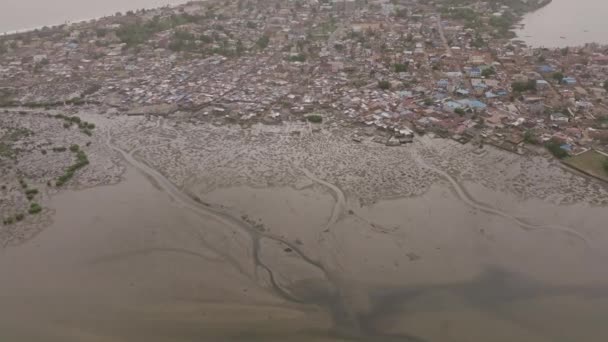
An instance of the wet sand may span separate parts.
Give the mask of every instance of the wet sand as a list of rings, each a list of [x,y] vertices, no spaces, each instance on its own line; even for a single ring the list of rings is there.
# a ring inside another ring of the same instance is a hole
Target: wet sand
[[[336,137],[290,138],[289,134],[220,129],[222,139],[212,140],[198,132],[203,145],[179,135],[179,126],[158,121],[147,123],[130,136],[114,128],[107,142],[129,167],[120,184],[59,193],[50,200],[55,215],[53,224],[25,244],[0,250],[0,339],[15,341],[298,341],[368,340],[373,341],[604,341],[608,334],[603,318],[608,314],[608,274],[602,270],[606,257],[608,212],[600,205],[578,201],[557,204],[552,200],[586,192],[602,200],[603,190],[583,181],[572,181],[578,187],[564,192],[548,188],[541,189],[550,196],[527,197],[536,189],[518,190],[519,173],[507,170],[502,188],[476,157],[457,145],[425,139],[401,149],[378,148],[374,145],[347,145]],[[350,163],[354,147],[364,154],[372,152],[376,161],[402,156],[388,171],[376,164],[377,174],[357,175],[359,162]],[[392,186],[401,196],[387,192],[384,199],[365,192],[379,179],[380,188]],[[442,167],[443,157],[435,148],[460,157],[449,167]],[[326,165],[321,161],[323,151],[314,142],[319,141],[335,155]],[[239,141],[225,138],[242,134],[250,154],[240,154]],[[239,177],[244,171],[252,177],[265,173],[262,183]],[[166,169],[183,165],[168,179]],[[566,181],[570,176],[554,171],[556,179]],[[486,159],[511,159],[497,152]],[[269,151],[264,153],[258,146],[259,135]],[[534,177],[536,169],[526,168],[524,177]],[[301,152],[283,156],[286,149]],[[311,149],[318,155],[301,153]],[[164,162],[164,169],[152,166]]]

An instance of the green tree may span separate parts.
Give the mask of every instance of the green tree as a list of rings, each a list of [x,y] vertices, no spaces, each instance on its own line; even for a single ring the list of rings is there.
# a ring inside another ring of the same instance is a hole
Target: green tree
[[[264,49],[269,45],[270,38],[266,35],[264,35],[258,39],[256,43],[259,48],[263,50]]]
[[[465,110],[461,108],[457,108],[453,111],[457,114],[461,116],[464,116],[465,114]]]
[[[559,72],[555,72],[554,74],[553,72],[552,78],[556,80],[558,83],[562,83],[560,82],[562,81],[564,77],[563,73]]]
[[[482,71],[482,76],[487,77],[488,77],[495,74],[496,73],[494,68],[492,67],[488,68],[487,68]]]
[[[556,158],[561,159],[562,159],[568,156],[568,153],[563,149],[561,147],[562,144],[559,141],[552,139],[545,144],[545,146]]]

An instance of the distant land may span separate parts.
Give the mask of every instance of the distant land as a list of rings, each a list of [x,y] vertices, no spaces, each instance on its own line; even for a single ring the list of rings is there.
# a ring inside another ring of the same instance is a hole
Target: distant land
[[[168,5],[174,5],[187,2],[183,0],[132,0],[128,1],[114,0],[99,1],[93,0],[55,0],[51,1],[39,0],[4,0],[0,2],[0,32],[10,32],[27,30],[47,26],[63,24],[67,22],[72,22],[97,18],[125,11],[146,8],[153,8]]]

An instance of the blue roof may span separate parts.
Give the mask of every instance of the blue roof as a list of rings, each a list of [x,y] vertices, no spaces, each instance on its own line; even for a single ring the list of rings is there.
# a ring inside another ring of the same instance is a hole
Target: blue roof
[[[472,108],[481,109],[488,107],[483,102],[476,100],[467,99],[464,99],[456,101],[464,106],[468,106]]]
[[[457,102],[451,101],[449,101],[445,103],[446,106],[451,109],[463,108],[464,106],[464,105]]]
[[[542,65],[538,67],[538,70],[543,73],[547,73],[552,72],[555,70],[552,66],[548,65]]]

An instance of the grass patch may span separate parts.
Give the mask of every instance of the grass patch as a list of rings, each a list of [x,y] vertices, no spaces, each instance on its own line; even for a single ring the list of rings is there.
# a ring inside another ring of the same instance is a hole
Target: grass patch
[[[571,157],[564,160],[564,163],[576,169],[585,173],[604,180],[608,182],[608,158],[600,153],[594,150],[590,150],[576,156]]]
[[[314,114],[306,116],[306,120],[312,123],[322,123],[323,119],[324,118],[320,115],[317,114]]]
[[[28,212],[33,215],[40,213],[42,211],[42,207],[37,203],[31,203]]]
[[[13,144],[23,138],[33,135],[33,132],[28,129],[24,128],[8,128],[8,132],[0,137],[0,158],[14,158],[18,152],[13,148]]]

